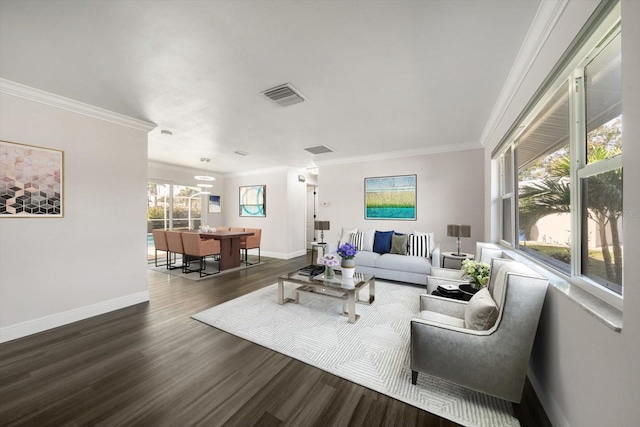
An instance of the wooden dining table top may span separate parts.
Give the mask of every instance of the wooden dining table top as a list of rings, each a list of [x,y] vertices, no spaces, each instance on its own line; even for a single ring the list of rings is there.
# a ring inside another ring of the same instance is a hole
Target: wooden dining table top
[[[220,240],[227,239],[232,239],[237,237],[248,236],[252,236],[255,234],[252,232],[228,231],[217,231],[213,232],[200,232],[200,235],[205,238],[211,238]]]

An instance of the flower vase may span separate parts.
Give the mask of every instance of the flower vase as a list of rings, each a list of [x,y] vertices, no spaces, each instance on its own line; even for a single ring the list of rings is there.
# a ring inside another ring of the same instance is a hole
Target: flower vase
[[[351,259],[342,259],[341,264],[342,275],[343,277],[348,279],[352,279],[355,271],[355,261],[352,257]]]
[[[325,266],[325,268],[324,275],[325,279],[332,279],[335,277],[335,273],[333,269],[329,266]]]

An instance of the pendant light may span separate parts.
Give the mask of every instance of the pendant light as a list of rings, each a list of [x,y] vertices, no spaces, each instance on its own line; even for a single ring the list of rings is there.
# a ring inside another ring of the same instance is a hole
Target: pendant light
[[[207,158],[201,158],[200,161],[203,162],[203,174],[194,176],[195,180],[206,181],[214,181],[215,177],[207,175],[206,176],[206,171],[204,165],[204,163],[209,163],[211,159]],[[212,187],[212,185],[211,184],[203,185],[198,184],[198,187],[199,186],[206,187],[204,186]]]
[[[202,175],[198,175],[194,176],[195,179],[201,181],[206,181],[195,185],[200,188],[206,191],[201,191],[201,194],[210,194],[210,191],[206,190],[206,189],[214,187],[210,182],[215,181],[215,177],[211,176],[206,173],[205,163],[209,163],[211,159],[202,157],[200,160],[203,164]]]

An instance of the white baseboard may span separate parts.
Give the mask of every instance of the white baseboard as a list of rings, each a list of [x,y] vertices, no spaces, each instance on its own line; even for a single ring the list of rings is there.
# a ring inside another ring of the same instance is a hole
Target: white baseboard
[[[304,255],[308,252],[307,251],[303,249],[292,253],[287,253],[269,252],[263,251],[262,250],[261,255],[267,257],[279,259],[284,259],[286,260],[294,258],[300,256]],[[249,254],[252,255],[251,251]],[[257,255],[257,252],[254,254]]]
[[[550,393],[546,391],[538,380],[530,366],[527,375],[536,394],[542,405],[549,420],[554,427],[571,427],[571,425],[565,417],[563,412],[557,402]]]
[[[82,307],[32,320],[6,327],[0,329],[0,343],[6,342],[51,329],[75,322],[130,306],[149,301],[150,297],[148,291],[144,291],[138,293],[125,296]]]

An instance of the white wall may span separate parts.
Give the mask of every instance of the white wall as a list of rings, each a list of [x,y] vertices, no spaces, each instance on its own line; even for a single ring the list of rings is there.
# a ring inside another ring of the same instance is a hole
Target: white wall
[[[146,132],[0,92],[0,139],[65,151],[65,218],[0,218],[0,341],[5,341],[148,300],[146,261],[146,180],[147,136]]]
[[[233,175],[226,175],[224,183],[224,194],[223,209],[225,225],[239,227],[262,228],[261,247],[261,254],[270,257],[288,259],[305,254],[306,188],[306,183],[298,181],[298,174],[306,174],[303,170],[283,168],[278,170],[260,171],[251,174]],[[266,185],[266,217],[239,217],[239,186]]]
[[[482,167],[483,149],[447,153],[344,164],[320,166],[318,195],[319,199],[318,218],[330,221],[331,230],[325,233],[325,241],[338,241],[342,227],[354,227],[384,231],[393,230],[401,232],[411,232],[415,230],[425,232],[434,232],[442,250],[451,251],[456,249],[455,238],[446,236],[446,224],[471,224],[471,238],[462,238],[462,251],[475,253],[475,242],[482,239],[484,232],[484,217],[483,213],[484,197],[483,189],[484,173]],[[364,177],[404,175],[417,174],[417,221],[375,220],[364,220]]]
[[[538,395],[553,424],[557,426],[587,427],[592,426],[636,426],[640,417],[640,303],[640,264],[636,262],[640,247],[640,197],[637,186],[640,181],[640,95],[640,25],[640,3],[636,0],[622,0],[623,31],[622,51],[624,152],[624,288],[623,329],[618,333],[607,327],[555,288],[550,288],[547,295],[532,356],[530,373]],[[485,170],[490,171],[489,154],[590,15],[597,3],[592,1],[571,1],[542,51],[501,124],[502,133],[497,133],[487,148],[485,158]],[[497,229],[487,226],[487,236],[497,237]],[[486,195],[492,194],[487,182]],[[488,197],[487,212],[492,205]]]

